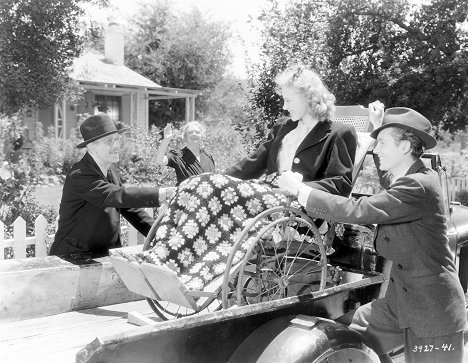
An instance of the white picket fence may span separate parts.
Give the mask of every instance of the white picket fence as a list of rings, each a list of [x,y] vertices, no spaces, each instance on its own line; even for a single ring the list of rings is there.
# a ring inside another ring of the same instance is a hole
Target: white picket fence
[[[5,231],[6,227],[2,221],[0,221],[0,260],[5,260],[5,249],[9,248],[13,248],[14,259],[21,259],[27,257],[27,247],[31,246],[35,246],[35,253],[34,257],[47,257],[47,244],[53,241],[54,235],[52,234],[47,235],[47,230],[48,224],[46,218],[39,214],[34,223],[34,236],[28,237],[26,235],[26,222],[22,217],[18,217],[13,224],[13,238],[9,239],[5,239]],[[129,226],[122,226],[122,235],[127,232],[128,244],[129,246],[143,243],[144,238],[134,227],[129,224]],[[153,211],[147,208],[147,212],[151,215],[153,215]]]

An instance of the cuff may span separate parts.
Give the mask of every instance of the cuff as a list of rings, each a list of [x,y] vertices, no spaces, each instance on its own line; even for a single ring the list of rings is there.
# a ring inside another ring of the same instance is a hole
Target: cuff
[[[166,188],[160,188],[159,191],[158,195],[159,199],[159,204],[161,205],[165,203],[166,201]]]
[[[305,207],[307,205],[307,201],[312,188],[304,184],[299,187],[297,197],[300,204]]]

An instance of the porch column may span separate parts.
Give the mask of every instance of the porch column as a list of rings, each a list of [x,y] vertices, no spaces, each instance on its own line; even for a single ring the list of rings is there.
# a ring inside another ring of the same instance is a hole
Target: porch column
[[[185,121],[186,123],[190,121],[190,114],[191,116],[190,107],[190,97],[185,97]]]
[[[194,121],[195,119],[195,97],[193,96],[187,96],[189,97],[185,97],[185,122]]]
[[[191,117],[192,121],[195,120],[195,99],[197,99],[193,96],[192,98],[191,96]]]
[[[66,138],[66,101],[64,100],[60,103],[56,103],[54,109],[54,117],[55,137],[56,139],[60,139],[65,140]]]

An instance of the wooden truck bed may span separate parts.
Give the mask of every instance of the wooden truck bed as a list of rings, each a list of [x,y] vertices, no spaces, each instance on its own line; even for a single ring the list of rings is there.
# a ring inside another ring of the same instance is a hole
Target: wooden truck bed
[[[0,362],[5,363],[22,362],[58,362],[62,363],[75,362],[77,352],[98,337],[128,332],[138,327],[128,322],[127,317],[127,312],[136,312],[156,322],[160,321],[145,300],[136,301],[59,314],[45,317],[36,318],[13,322],[0,324]]]

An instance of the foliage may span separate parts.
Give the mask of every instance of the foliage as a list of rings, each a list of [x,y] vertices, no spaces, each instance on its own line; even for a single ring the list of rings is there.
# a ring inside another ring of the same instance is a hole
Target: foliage
[[[143,4],[141,10],[132,20],[131,28],[126,47],[126,64],[132,69],[163,86],[168,87],[202,90],[210,89],[216,86],[222,77],[229,60],[229,54],[226,48],[226,44],[229,34],[227,27],[222,23],[210,20],[195,7],[190,12],[177,14],[168,1],[157,1]],[[180,121],[185,118],[185,98],[160,101],[150,103],[150,123],[162,128],[167,122]],[[197,112],[202,112],[207,106],[203,95],[197,98]]]
[[[282,3],[277,0],[269,0],[268,5],[262,12],[259,19],[262,24],[261,32],[262,40],[260,55],[261,61],[259,65],[250,64],[249,75],[250,85],[252,89],[250,97],[253,106],[263,117],[256,122],[266,123],[271,127],[275,119],[282,115],[282,100],[275,92],[273,78],[289,64],[300,62],[310,66],[324,76],[327,69],[327,60],[324,54],[327,9],[321,1],[298,0],[281,7]]]
[[[6,113],[13,113],[27,106],[32,105],[42,108],[46,108],[63,97],[73,99],[80,92],[78,87],[68,76],[68,68],[81,49],[82,39],[80,32],[80,16],[84,13],[79,5],[82,0],[3,0],[0,4],[0,101]]]
[[[229,167],[246,155],[248,149],[246,149],[249,140],[244,139],[244,135],[235,131],[229,120],[222,119],[218,119],[216,124],[208,124],[205,146],[206,150],[213,156],[216,164],[216,171],[222,173]]]
[[[468,20],[468,2],[452,0],[433,0],[421,5],[411,5],[407,0],[389,0],[384,2],[361,0],[352,1],[334,0],[330,20],[330,26],[327,35],[327,44],[330,52],[329,61],[330,72],[329,81],[338,99],[344,104],[365,104],[379,98],[387,107],[402,106],[414,108],[428,117],[436,125],[452,131],[465,128],[468,119],[468,102],[465,95],[468,90],[468,35],[461,25]]]
[[[18,147],[23,133],[25,128],[22,124],[21,119],[18,114],[14,114],[9,117],[5,115],[0,114],[0,140],[4,141],[0,145],[0,163],[5,162],[10,162],[13,154]]]
[[[232,134],[231,139],[240,138],[246,153],[250,153],[254,151],[258,145],[268,133],[267,124],[263,122],[258,122],[261,118],[255,110],[251,108],[251,103],[249,102],[247,85],[245,81],[241,81],[234,78],[225,77],[213,90],[205,92],[209,106],[202,118],[208,127],[208,143],[213,137],[217,139],[218,131],[223,131],[233,128],[237,132]],[[226,162],[229,163],[233,161],[228,152],[226,156]]]
[[[267,122],[271,122],[281,114],[281,104],[273,89],[272,78],[289,63],[300,61],[318,70],[336,97],[338,104],[367,104],[377,99],[385,103],[386,107],[403,106],[414,108],[428,117],[436,127],[453,131],[465,128],[468,121],[468,100],[465,96],[468,91],[468,2],[452,0],[432,0],[416,6],[405,0],[368,1],[362,0],[291,1],[287,5],[277,0],[268,0],[269,7],[264,10],[260,18],[263,27],[260,65],[252,65],[250,75],[252,82],[252,103],[262,111]]]
[[[156,151],[159,147],[161,139],[160,130],[153,127],[149,133],[143,132],[139,130],[132,131],[127,137],[127,141],[123,144],[119,165],[123,181],[129,185],[149,185],[161,187],[166,186],[172,186],[176,184],[175,172],[172,168],[156,165],[155,160]],[[212,124],[204,123],[208,126],[204,146],[207,152],[212,155],[215,161],[217,171],[222,172],[245,155],[245,148],[240,140],[242,139],[232,127],[228,121],[219,120]],[[181,149],[184,145],[180,129],[174,129],[177,136],[168,148],[172,149]]]
[[[468,177],[468,150],[466,147],[461,147],[461,141],[466,138],[466,132],[458,132],[453,134],[446,131],[440,132],[438,143],[436,147],[432,151],[436,152],[440,154],[442,164],[446,169],[448,178],[459,177],[463,178]]]
[[[468,207],[468,190],[462,190],[456,193],[456,195],[455,200],[459,202],[463,205]]]
[[[37,174],[33,168],[28,168],[25,163],[19,164],[7,163],[6,168],[8,174],[0,176],[0,199],[2,203],[0,206],[0,219],[6,226],[6,238],[12,237],[12,230],[14,221],[20,216],[26,221],[27,229],[27,235],[34,235],[34,221],[41,213],[49,222],[53,224],[56,214],[52,207],[43,206],[38,203],[33,194],[38,182]]]
[[[78,137],[79,131],[78,129],[80,122],[78,122],[78,126],[74,129],[70,130],[70,138],[65,141],[55,138],[55,128],[51,125],[45,134],[44,133],[42,124],[39,121],[36,125],[36,137],[34,141],[29,161],[40,174],[53,175],[66,175],[74,163],[78,161],[84,154],[84,149],[76,149],[76,145],[82,140]]]
[[[153,128],[148,132],[136,129],[131,131],[123,137],[126,138],[122,145],[121,149],[119,167],[121,173],[122,181],[127,184],[136,186],[141,185],[164,186],[171,185],[175,185],[176,181],[175,176],[171,169],[159,166],[154,162],[157,149],[159,145],[159,129]]]

